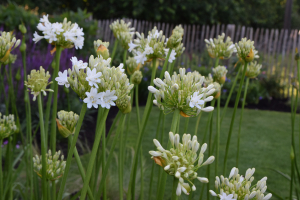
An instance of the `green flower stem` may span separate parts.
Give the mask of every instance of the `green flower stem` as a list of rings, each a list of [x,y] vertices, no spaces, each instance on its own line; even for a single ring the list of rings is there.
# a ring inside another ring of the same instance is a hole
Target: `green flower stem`
[[[290,187],[289,196],[289,200],[290,200],[294,199],[292,198],[293,194],[293,189],[294,175],[294,163],[295,161],[292,157],[291,159],[291,172]],[[295,152],[294,151],[293,147],[292,146],[291,153]]]
[[[46,145],[45,136],[44,127],[43,112],[41,96],[42,95],[41,92],[38,96],[38,105],[39,115],[40,125],[41,143],[42,163],[42,187],[43,193],[42,191],[43,196],[43,200],[47,200],[47,187],[46,172],[46,165],[47,167],[46,158]]]
[[[104,129],[104,134],[102,136],[102,163],[101,161],[102,167],[102,178],[103,176],[104,171],[103,169],[105,168],[106,158],[106,151],[105,153],[106,147],[106,140],[105,131]],[[105,200],[107,199],[106,184],[104,184],[103,189],[103,194],[102,199]],[[96,191],[97,191],[95,188],[95,197],[96,195]]]
[[[52,92],[49,92],[47,100],[46,108],[45,119],[45,128],[46,140],[46,144],[48,147],[48,143],[49,137],[48,138],[49,132],[49,124],[50,112],[52,100],[53,94]],[[52,82],[56,81],[55,80],[55,76],[52,76],[51,79]],[[50,89],[54,90],[54,84],[51,84]]]
[[[171,75],[174,69],[175,61],[173,61],[170,66],[169,70],[168,71],[170,75]]]
[[[122,68],[126,69],[126,63],[127,55],[127,51],[125,48],[123,55],[123,63],[124,67]]]
[[[140,194],[140,200],[144,200],[144,191],[143,193],[144,189],[144,172],[143,168],[144,170],[143,163],[143,153],[142,148],[141,146],[140,155],[140,168],[141,172],[140,170],[141,177],[141,181]]]
[[[163,173],[162,176],[160,184],[158,194],[157,192],[158,196],[157,200],[162,200],[164,199],[165,185],[166,185],[167,173]],[[180,117],[180,110],[178,109],[176,109],[173,114],[173,117],[171,125],[170,132],[176,133],[177,125],[179,121]],[[167,149],[170,149],[171,145],[171,144],[168,140],[168,145]],[[172,196],[174,192],[173,190],[172,194]],[[176,194],[176,189],[175,192]]]
[[[202,114],[204,112],[200,112],[197,119],[195,127],[195,131],[194,135],[199,135],[197,134],[198,132],[198,128]]]
[[[297,70],[298,82],[300,85],[300,61],[298,58],[297,63]],[[299,89],[298,88],[297,93],[299,93]],[[297,110],[297,105],[299,104],[296,104],[296,108]],[[296,150],[297,149],[294,149],[294,153]],[[299,138],[299,143],[300,141],[300,136]],[[300,122],[299,125],[299,126],[300,129],[300,125]],[[300,132],[300,130],[299,129],[299,134]]]
[[[184,133],[187,133],[187,131],[189,123],[189,117],[188,117],[186,118],[185,119],[185,124],[184,129]],[[179,133],[179,130],[178,131]]]
[[[50,200],[56,200],[56,186],[55,181],[52,181],[52,199]],[[49,197],[49,199],[50,199],[50,198]]]
[[[83,181],[84,181],[85,177],[84,167],[83,166],[81,162],[80,157],[77,150],[76,146],[75,145],[74,151],[74,155],[79,171]],[[92,192],[89,186],[88,191],[88,196],[90,200],[94,200]],[[68,137],[69,142],[72,143],[73,136],[72,135]]]
[[[119,134],[119,166],[118,164],[119,172],[119,200],[123,200],[123,161],[124,163],[123,157],[123,153],[124,149],[123,144],[124,140],[123,142],[123,127]],[[123,126],[123,120],[122,123],[121,122],[120,126]],[[126,119],[126,115],[122,114],[125,116]],[[123,119],[124,120],[125,122],[125,119]]]
[[[227,140],[226,147],[225,155],[224,159],[223,174],[226,174],[226,168],[228,155],[230,142],[231,137],[233,129],[233,126],[235,118],[236,111],[240,100],[240,97],[242,89],[244,82],[245,76],[247,69],[248,64],[246,61],[244,65],[244,70],[242,76],[242,78],[239,84],[239,88],[238,93],[236,97],[234,108],[234,109],[230,125],[230,127]]]
[[[52,84],[54,85],[54,89],[53,104],[52,108],[51,125],[51,131],[50,138],[51,148],[52,152],[56,152],[56,121],[57,109],[57,105],[58,97],[57,99],[58,93],[58,82],[56,81],[55,80]],[[58,78],[58,74],[60,62],[61,53],[63,49],[61,46],[56,46],[55,64],[56,64],[54,71],[55,72],[51,75]]]
[[[109,166],[110,168],[110,163],[114,155],[115,146],[116,146],[119,136],[120,132],[122,132],[124,128],[125,118],[126,115],[125,114],[121,114],[119,122],[119,125],[117,129],[116,134],[114,137],[110,151],[108,155],[108,157],[105,164],[105,167],[102,173],[102,176],[99,187],[98,186],[98,191],[96,195],[95,199],[100,199],[103,189],[103,188],[106,183],[106,177],[108,172]]]
[[[166,115],[164,115],[163,111],[161,111],[162,113],[162,122],[160,134],[160,138],[159,141],[162,141],[162,145],[164,140],[164,134],[165,136],[164,132],[165,124],[165,119]],[[158,171],[157,182],[157,191],[159,190],[160,182],[162,178],[163,169],[160,167],[158,167]],[[155,164],[155,162],[152,163]]]
[[[210,111],[208,118],[206,126],[204,132],[204,136],[203,136],[201,144],[205,143],[206,137],[208,131],[209,125],[213,114],[213,110],[211,113]],[[214,107],[215,103],[215,99],[214,98],[211,102],[211,106]],[[196,137],[201,138],[199,136]]]
[[[80,129],[82,125],[85,113],[86,113],[87,105],[85,102],[82,106],[78,121],[76,127],[72,142],[70,147],[68,153],[66,164],[64,175],[63,175],[60,187],[57,199],[61,200],[63,195],[67,178],[69,170],[70,170],[71,163],[73,155],[74,150],[76,145],[76,143],[80,130]]]
[[[3,179],[2,164],[2,147],[0,147],[0,196],[2,199],[3,195]],[[3,139],[1,140],[0,141],[0,145],[4,144],[3,143]]]
[[[148,196],[148,200],[151,200],[152,194],[153,177],[155,163],[156,162],[152,162],[152,165],[150,177],[149,189]],[[157,125],[156,134],[155,138],[158,138],[160,126],[161,119],[164,114],[163,115],[163,111],[160,111],[160,112]],[[158,175],[158,179],[160,178]],[[157,185],[159,185],[158,183]]]
[[[116,39],[114,43],[114,45],[111,57],[111,60],[112,62],[116,53],[116,51],[118,44],[118,40]]]
[[[215,176],[218,176],[218,172],[219,160],[219,154],[220,138],[220,105],[221,97],[221,93],[220,91],[220,95],[218,99],[217,100],[217,121],[216,126],[217,124],[216,130],[217,128],[216,139],[216,149],[215,166]],[[213,149],[212,152],[214,151]]]
[[[237,169],[238,168],[239,158],[240,140],[240,138],[242,123],[243,115],[245,103],[246,101],[247,91],[249,83],[249,78],[246,78],[246,83],[244,93],[242,105],[241,112],[240,120],[239,125],[238,135],[237,150],[236,165]]]
[[[224,107],[223,110],[221,118],[220,124],[222,124],[222,122],[226,113],[226,111],[228,107],[229,102],[231,98],[231,96],[235,88],[237,80],[240,74],[241,68],[242,68],[241,66],[238,70],[238,72],[234,80],[228,96]]]
[[[177,187],[179,182],[179,179],[174,176],[173,181],[172,196],[171,200],[172,199],[173,200],[178,200],[178,196],[176,194]]]
[[[170,62],[168,62],[170,55],[172,51],[172,49],[170,48],[167,55],[166,59],[163,66],[162,71],[164,73],[161,73],[159,78],[162,79],[164,75],[165,70],[166,72],[167,64]]]
[[[47,190],[48,198],[49,199],[51,199],[51,187],[50,189],[51,185],[50,187],[50,181],[47,181],[47,185],[48,191]]]
[[[122,114],[121,110],[120,112],[119,110],[115,118],[114,119],[109,131],[106,138],[106,142],[107,144],[110,140],[110,138],[114,129],[114,126],[115,128],[117,121],[118,123],[118,120]]]
[[[135,196],[135,183],[137,170],[138,158],[138,152],[140,151],[141,143],[144,133],[145,128],[147,123],[150,112],[152,108],[153,103],[152,100],[152,93],[149,92],[148,95],[147,102],[145,108],[145,109],[142,120],[141,127],[138,137],[136,145],[134,151],[135,152],[133,160],[133,164],[132,164],[130,177],[128,189],[127,198],[128,200]],[[155,77],[156,73],[156,58],[154,58],[152,62],[152,67],[151,84],[149,85],[153,86],[154,85],[153,81]]]
[[[107,116],[109,111],[109,109],[105,109],[102,116],[99,127],[95,135],[95,139],[89,162],[86,174],[86,177],[84,181],[84,185],[83,186],[81,195],[80,200],[84,200],[86,197],[87,191],[89,184],[92,172],[94,165],[95,160],[97,151],[100,143],[101,138],[103,131],[104,125],[106,121]]]
[[[140,116],[139,107],[139,103],[138,96],[139,98],[138,91],[138,86],[140,85],[136,84],[135,87],[135,97],[136,111],[137,119],[138,133],[140,130]]]
[[[210,132],[209,136],[208,149],[208,155],[211,155],[212,151],[211,145],[212,143],[212,138],[213,122],[213,117],[212,118],[211,116],[210,123]],[[211,185],[207,184],[207,200],[211,199],[210,198],[210,194],[209,192],[210,188],[209,186]],[[208,165],[207,168],[207,175],[208,173],[207,177],[210,177],[210,165]],[[213,112],[212,111],[212,116],[213,116]]]

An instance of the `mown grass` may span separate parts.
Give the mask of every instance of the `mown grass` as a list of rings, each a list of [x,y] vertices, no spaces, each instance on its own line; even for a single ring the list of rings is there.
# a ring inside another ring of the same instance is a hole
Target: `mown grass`
[[[265,176],[268,177],[267,184],[268,188],[283,197],[287,197],[289,190],[289,182],[279,174],[270,169],[275,169],[290,175],[291,124],[290,121],[290,113],[244,109],[244,113],[241,137],[240,156],[239,164],[240,174],[244,174],[247,169],[252,167],[256,168],[255,177],[255,182]],[[145,136],[142,143],[143,153],[144,193],[144,199],[148,199],[149,186],[151,169],[153,163],[148,152],[155,149],[153,142],[156,132],[159,115],[159,111],[157,107],[153,107],[146,129]],[[126,194],[129,180],[130,168],[133,156],[133,148],[136,143],[138,133],[136,125],[136,110],[133,108],[130,122],[125,159],[124,172],[124,189]],[[118,147],[117,147],[107,180],[107,189],[109,199],[118,199],[118,179],[117,164]],[[228,132],[233,109],[229,107],[221,127],[220,148],[220,155],[219,176],[223,171],[223,162]],[[238,110],[232,136],[226,175],[228,177],[231,168],[235,166],[238,126],[240,115],[240,110]],[[79,190],[82,186],[82,182],[75,161],[73,161],[67,184],[68,192],[72,193]],[[198,130],[198,140],[202,140],[209,113],[203,113]],[[172,113],[166,116],[165,123],[163,147],[167,144],[169,128],[172,120]],[[202,187],[204,187],[204,194],[202,199],[207,199],[206,192],[206,185],[195,180],[197,189],[193,194],[193,199],[198,200]],[[153,190],[152,191],[153,195],[151,199],[156,199],[157,181],[159,165],[155,167]],[[172,178],[168,176],[166,190],[164,199],[169,199],[171,195],[172,182]],[[189,124],[187,132],[193,135],[196,121],[196,118],[190,118]],[[215,172],[215,165],[211,164],[210,188],[214,188]],[[136,199],[139,198],[140,182],[140,171],[137,177]],[[88,162],[89,154],[81,156],[83,164],[86,169]],[[180,126],[180,135],[182,135],[184,130],[185,118],[181,117]],[[200,176],[205,176],[207,166],[199,169]],[[299,128],[297,123],[295,131],[297,144],[299,140]],[[179,199],[189,199],[183,193]],[[112,138],[107,147],[108,154]],[[142,116],[144,109],[142,106],[140,110]],[[214,124],[213,134],[216,133]],[[208,158],[207,151],[204,158]],[[214,123],[217,117],[214,114]],[[299,153],[299,144],[296,149]],[[206,140],[208,143],[208,134]],[[274,196],[273,199],[278,199]],[[297,122],[299,120],[297,115]]]

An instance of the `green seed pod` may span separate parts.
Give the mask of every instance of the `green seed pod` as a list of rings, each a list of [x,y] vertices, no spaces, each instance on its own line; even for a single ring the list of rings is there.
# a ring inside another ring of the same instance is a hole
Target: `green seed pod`
[[[19,25],[19,29],[20,31],[23,35],[27,33],[27,30],[24,24],[23,23]]]
[[[20,68],[19,68],[16,74],[15,79],[18,81],[20,81],[21,77],[20,72]]]

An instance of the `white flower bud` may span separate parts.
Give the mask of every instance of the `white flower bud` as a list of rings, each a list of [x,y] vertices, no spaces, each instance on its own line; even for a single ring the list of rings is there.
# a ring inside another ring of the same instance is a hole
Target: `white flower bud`
[[[176,195],[179,196],[181,195],[181,186],[179,182],[176,190]]]
[[[205,165],[211,164],[215,159],[215,157],[214,156],[210,156],[202,165],[204,166]]]
[[[149,151],[149,154],[155,157],[162,156],[162,153],[161,152],[153,151]]]
[[[207,148],[207,144],[205,143],[204,143],[201,148],[200,153],[200,154],[204,154],[204,152],[205,152]]]
[[[272,196],[272,194],[270,193],[264,197],[263,200],[269,200]]]
[[[217,196],[217,195],[213,190],[209,190],[210,194],[213,196]]]
[[[152,93],[154,93],[154,94],[158,92],[158,90],[152,86],[148,86],[148,90]]]
[[[203,183],[208,183],[209,181],[207,178],[203,177],[197,177],[198,180]]]
[[[200,109],[205,112],[210,112],[214,110],[214,107],[210,106]]]

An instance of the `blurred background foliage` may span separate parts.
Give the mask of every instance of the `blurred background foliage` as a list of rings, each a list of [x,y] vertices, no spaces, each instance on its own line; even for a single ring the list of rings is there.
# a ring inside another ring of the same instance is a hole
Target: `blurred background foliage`
[[[87,12],[92,13],[94,19],[128,18],[132,18],[153,21],[159,21],[171,23],[200,24],[214,24],[218,23],[227,24],[239,24],[252,27],[279,28],[283,27],[286,0],[198,0],[154,0],[150,1],[144,0],[108,0],[104,1],[80,0],[62,0],[58,1],[46,0],[42,1],[38,0],[14,0],[15,3],[31,11],[32,14],[40,13],[60,14],[72,11],[75,12],[80,8],[87,14]],[[19,19],[12,19],[6,14],[11,13],[16,13],[12,16],[26,16],[26,20],[32,24],[35,24],[34,17],[20,8],[15,6],[11,5],[12,1],[3,0],[1,4],[0,11],[0,23],[7,20],[4,24],[13,23],[13,21]],[[300,28],[300,0],[293,0],[292,9],[292,28]]]

